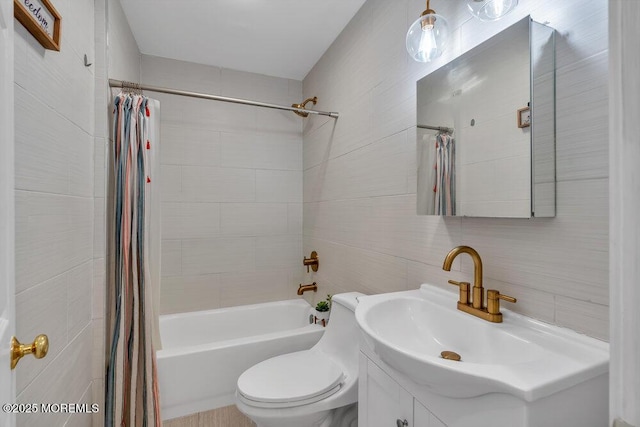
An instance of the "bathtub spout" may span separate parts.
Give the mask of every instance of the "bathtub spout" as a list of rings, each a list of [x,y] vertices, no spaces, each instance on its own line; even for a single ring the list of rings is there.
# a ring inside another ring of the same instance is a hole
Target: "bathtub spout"
[[[297,291],[297,295],[302,295],[307,291],[312,291],[317,292],[317,287],[316,282],[312,282],[314,283],[307,285],[302,285],[301,283]]]

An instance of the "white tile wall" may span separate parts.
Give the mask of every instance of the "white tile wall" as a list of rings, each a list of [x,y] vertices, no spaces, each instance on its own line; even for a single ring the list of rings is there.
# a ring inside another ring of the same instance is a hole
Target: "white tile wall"
[[[60,52],[46,50],[18,23],[15,27],[15,106],[16,156],[15,162],[16,186],[16,322],[18,338],[26,343],[40,333],[48,334],[51,349],[45,359],[25,358],[16,372],[17,401],[21,403],[44,402],[88,402],[92,376],[92,333],[92,294],[93,286],[95,115],[94,101],[95,67],[84,67],[84,54],[91,62],[95,56],[94,33],[94,0],[82,0],[75,2],[59,1],[54,4],[65,20]],[[54,425],[91,426],[91,417],[36,413],[18,415],[17,426],[50,426]]]
[[[292,280],[292,276],[288,270],[284,269],[279,270],[271,268],[267,270],[244,272],[224,273],[219,276],[220,306],[224,307],[288,299],[292,299],[292,293],[298,286]],[[299,267],[294,271],[300,271]]]
[[[557,122],[557,180],[571,180],[608,177],[608,162],[603,160],[608,160],[608,114],[602,114],[602,109],[607,106],[608,92],[608,51],[605,50],[559,69],[557,73],[556,89],[557,93],[557,115],[564,119]]]
[[[176,76],[180,76],[179,88],[188,91],[200,91],[220,96],[222,87],[221,68],[192,63],[186,69],[181,61],[172,61],[159,57],[144,55],[141,60],[145,80],[153,81],[155,85],[172,88],[176,88]]]
[[[106,48],[108,52],[106,64],[109,78],[124,80],[132,82],[139,82],[141,65],[140,64],[141,58],[139,49],[130,28],[126,17],[119,1],[114,1],[106,0],[106,16],[107,28],[104,34],[108,35]]]
[[[94,0],[94,24],[95,56],[91,59],[95,71],[94,154],[94,175],[93,179],[94,203],[94,221],[93,278],[91,322],[92,328],[93,354],[91,368],[92,383],[87,397],[93,402],[104,402],[104,391],[102,385],[102,379],[104,375],[104,325],[106,278],[106,263],[105,259],[106,247],[105,220],[106,206],[105,202],[106,188],[109,131],[110,91],[107,84],[107,80],[109,73],[109,65],[107,59],[107,12],[108,6],[106,0]],[[92,425],[96,427],[103,425],[103,414],[93,414]]]
[[[92,252],[93,216],[93,199],[62,195],[17,190],[16,195],[16,291],[20,292],[73,268],[89,260]],[[20,169],[20,164],[16,164],[16,170]]]
[[[300,234],[303,227],[303,205],[300,201],[300,203],[292,203],[288,204],[287,209],[287,229],[289,234]]]
[[[326,162],[321,163],[317,166],[309,168],[304,171],[304,202],[347,199],[388,195],[406,194],[407,182],[407,172],[406,167],[409,156],[415,156],[415,142],[408,140],[406,131],[402,131]]]
[[[74,124],[90,135],[93,131],[93,97],[85,95],[93,93],[94,83],[94,77],[93,70],[84,66],[83,54],[77,53],[71,47],[80,41],[66,38],[63,33],[62,41],[69,48],[63,49],[59,52],[51,51],[45,51],[33,37],[20,25],[16,25],[15,52],[15,80],[16,84],[38,98],[40,102],[49,107],[61,115],[69,122]],[[70,20],[67,28],[79,24]],[[81,0],[86,3],[91,0]],[[92,20],[92,14],[87,19]]]
[[[77,414],[69,414],[65,423],[63,427],[80,427],[85,426],[92,425],[92,419],[93,415],[90,413],[81,413]],[[82,396],[79,401],[80,404],[86,405],[89,407],[95,401],[93,398],[93,389],[92,385],[89,385],[84,392]]]
[[[92,195],[93,187],[93,162],[85,161],[93,155],[92,137],[81,128],[69,121],[55,110],[44,104],[36,97],[20,86],[16,86],[15,124],[16,130],[16,163],[22,165],[16,172],[16,188],[23,190],[38,191],[50,193],[79,195],[87,197]]]
[[[17,326],[16,331],[18,339],[25,342],[42,333],[46,334],[50,339],[49,357],[42,360],[35,360],[31,358],[26,358],[20,362],[22,373],[16,377],[16,393],[21,393],[27,385],[43,371],[55,357],[61,353],[68,343],[67,315],[69,272],[55,277],[16,295],[16,308]],[[24,321],[27,317],[31,321]]]
[[[302,237],[300,233],[297,235],[284,235],[260,236],[255,238],[255,266],[256,270],[270,270],[274,268],[281,269],[294,269],[302,264],[300,254],[302,254]]]
[[[275,234],[280,235],[288,233],[288,205],[281,203],[226,203],[222,205],[221,221],[220,226],[223,235],[246,235],[250,236],[271,235]],[[301,222],[299,225],[301,230]]]
[[[69,271],[69,275],[67,291],[68,295],[67,302],[67,334],[70,341],[89,324],[91,323],[92,317],[92,299],[93,261],[89,261]]]
[[[189,276],[185,275],[175,276],[164,276],[162,279],[162,284],[161,313],[174,313],[203,310],[219,305],[220,295],[219,285],[220,283],[220,275],[216,274],[209,274],[207,275]]]
[[[182,169],[180,166],[168,164],[161,165],[160,183],[161,189],[161,197],[163,202],[179,202],[183,200],[182,191]]]
[[[180,276],[182,273],[182,240],[171,240],[163,239],[161,245],[161,258],[162,262],[161,267],[161,273],[162,277],[175,276]]]
[[[92,306],[92,320],[100,319],[104,318],[105,306],[106,278],[106,266],[103,258],[94,259],[93,274],[94,274],[93,281]]]
[[[259,202],[270,202],[293,203],[302,201],[302,171],[256,170],[255,174],[256,184],[255,200]]]
[[[171,202],[163,202],[161,205],[161,214],[164,239],[186,239],[207,238],[221,235],[221,205],[217,203]]]
[[[461,259],[450,274],[440,270],[446,253],[456,245],[467,244],[478,249],[485,263],[485,284],[512,293],[520,300],[509,308],[533,317],[567,326],[602,339],[608,339],[608,252],[607,57],[607,1],[601,0],[576,1],[522,0],[516,10],[499,22],[485,23],[470,19],[463,2],[441,2],[436,10],[448,18],[453,35],[449,51],[432,64],[417,64],[406,55],[404,37],[408,27],[424,8],[423,0],[368,1],[304,80],[304,96],[319,96],[325,109],[341,112],[339,120],[312,117],[304,124],[304,251],[318,250],[322,258],[321,269],[313,276],[324,292],[354,289],[369,293],[415,288],[422,282],[435,282],[448,289],[446,278],[472,279],[472,265],[468,259]],[[416,82],[429,72],[531,13],[538,22],[547,22],[557,30],[557,100],[558,194],[556,218],[523,220],[443,218],[416,215],[415,156]],[[589,25],[595,15],[597,23]]]
[[[93,251],[94,259],[104,259],[106,250],[105,231],[106,212],[105,199],[104,197],[96,197],[94,200],[94,247]]]
[[[206,274],[252,270],[255,268],[255,238],[251,237],[220,237],[222,238],[204,239],[185,239],[181,241],[182,245],[182,265],[181,274],[189,276]]]
[[[251,202],[256,200],[256,171],[249,169],[223,168],[217,167],[204,167],[192,165],[186,165],[181,167],[182,182],[181,191],[181,200],[189,202]]]
[[[161,136],[162,224],[162,274],[161,313],[190,311],[294,297],[300,278],[302,251],[302,122],[300,118],[287,112],[173,96],[158,96],[161,102],[162,122]],[[297,81],[142,55],[142,82],[149,84],[288,105],[302,100],[302,83]]]

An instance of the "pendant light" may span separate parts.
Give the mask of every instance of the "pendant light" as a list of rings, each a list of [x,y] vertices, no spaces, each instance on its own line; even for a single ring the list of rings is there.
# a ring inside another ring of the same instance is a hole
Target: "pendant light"
[[[483,21],[494,21],[501,18],[513,10],[518,5],[518,0],[467,0],[467,5],[468,9],[473,16]]]
[[[445,18],[436,14],[435,10],[430,9],[430,0],[427,0],[426,9],[416,21],[412,24],[407,33],[406,40],[406,46],[409,53],[414,60],[420,62],[428,62],[440,56],[446,48],[448,40],[449,34],[448,24]]]

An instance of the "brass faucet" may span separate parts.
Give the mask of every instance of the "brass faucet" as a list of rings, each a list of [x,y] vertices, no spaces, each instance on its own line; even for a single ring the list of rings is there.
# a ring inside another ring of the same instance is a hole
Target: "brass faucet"
[[[470,291],[469,293],[470,284],[467,282],[458,282],[450,279],[448,283],[458,286],[460,290],[459,300],[457,304],[457,308],[462,311],[491,322],[498,323],[502,322],[502,315],[500,312],[500,299],[513,303],[517,302],[516,298],[501,294],[496,290],[488,290],[487,295],[488,303],[486,308],[484,305],[484,290],[482,280],[483,275],[481,259],[477,251],[468,246],[459,246],[452,249],[446,256],[443,265],[443,270],[450,271],[454,259],[461,253],[466,253],[470,255],[474,263],[474,282],[471,303],[469,303]]]
[[[311,283],[313,284],[304,285],[300,284],[298,289],[297,291],[297,295],[302,295],[307,291],[312,291],[317,292],[317,287],[316,282]]]
[[[482,261],[477,251],[468,246],[459,246],[452,249],[445,258],[443,265],[443,270],[450,271],[454,259],[461,253],[466,253],[470,255],[474,263],[474,280],[472,300],[472,304],[473,308],[480,309],[483,307],[484,297]]]

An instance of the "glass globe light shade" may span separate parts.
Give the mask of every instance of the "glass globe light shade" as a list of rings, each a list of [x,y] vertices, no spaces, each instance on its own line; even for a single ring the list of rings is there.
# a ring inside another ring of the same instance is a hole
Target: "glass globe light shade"
[[[441,56],[447,45],[449,36],[449,31],[448,24],[445,18],[438,14],[430,13],[420,17],[412,24],[407,33],[406,40],[406,44],[407,50],[413,59],[418,62],[429,62],[437,57]]]
[[[483,21],[494,21],[501,18],[513,10],[518,5],[518,0],[467,0],[467,5],[468,9],[473,16]]]

